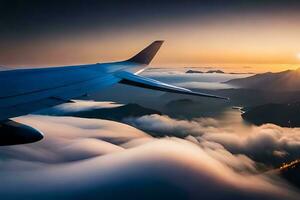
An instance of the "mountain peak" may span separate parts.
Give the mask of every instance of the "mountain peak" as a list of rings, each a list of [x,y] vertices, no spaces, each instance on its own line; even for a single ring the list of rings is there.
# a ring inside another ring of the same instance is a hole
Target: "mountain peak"
[[[287,70],[279,72],[274,72],[276,73],[269,72],[261,74],[257,74],[249,77],[237,79],[233,79],[226,82],[228,84],[244,88],[255,89],[263,90],[290,91],[299,91],[300,89],[300,68],[299,68],[295,70]]]

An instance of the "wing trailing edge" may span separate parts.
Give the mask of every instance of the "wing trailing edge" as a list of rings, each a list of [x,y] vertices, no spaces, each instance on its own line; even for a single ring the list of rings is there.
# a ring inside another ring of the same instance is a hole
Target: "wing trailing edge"
[[[206,97],[229,100],[229,98],[210,94],[197,92],[181,87],[176,86],[165,83],[152,79],[133,74],[129,72],[123,71],[122,71],[115,74],[115,75],[122,80],[118,83],[144,88],[161,91],[181,94],[198,96],[205,97]]]

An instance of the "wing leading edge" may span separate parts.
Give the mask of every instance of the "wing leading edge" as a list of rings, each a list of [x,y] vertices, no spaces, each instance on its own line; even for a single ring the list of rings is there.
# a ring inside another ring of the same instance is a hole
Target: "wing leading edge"
[[[229,100],[229,98],[210,94],[197,92],[181,87],[180,87],[165,83],[152,79],[133,74],[129,72],[123,71],[117,73],[114,75],[121,79],[120,83],[133,86],[144,88],[161,91],[173,93],[183,94],[190,95],[213,98]]]

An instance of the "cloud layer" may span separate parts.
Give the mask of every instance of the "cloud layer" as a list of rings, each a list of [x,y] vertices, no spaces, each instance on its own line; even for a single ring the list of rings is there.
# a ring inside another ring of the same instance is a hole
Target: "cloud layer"
[[[275,166],[290,160],[297,159],[300,153],[300,129],[282,128],[276,125],[268,124],[259,127],[241,124],[240,117],[235,119],[235,115],[232,111],[229,116],[224,117],[225,120],[220,119],[204,118],[195,119],[190,121],[184,120],[173,119],[167,116],[155,115],[150,115],[137,118],[129,118],[124,120],[125,122],[152,134],[160,136],[169,135],[174,135],[178,137],[184,138],[190,135],[194,137],[199,143],[208,142],[220,145],[230,152],[237,154],[242,154],[267,165],[273,165]]]
[[[0,194],[2,199],[55,199],[100,199],[166,199],[296,199],[298,194],[289,186],[273,176],[257,174],[256,163],[245,154],[233,154],[225,148],[225,138],[219,143],[214,137],[206,135],[206,130],[214,130],[216,135],[221,132],[217,132],[216,121],[209,119],[194,121],[175,121],[165,116],[145,116],[135,120],[155,131],[164,130],[169,133],[184,134],[182,138],[170,136],[168,137],[156,138],[144,132],[125,124],[105,120],[68,117],[28,116],[17,118],[18,122],[25,123],[34,127],[45,133],[45,139],[37,143],[25,145],[5,147],[0,148],[1,159],[0,172],[1,181],[0,186]],[[252,140],[248,139],[249,148]],[[202,131],[197,130],[202,127]]]

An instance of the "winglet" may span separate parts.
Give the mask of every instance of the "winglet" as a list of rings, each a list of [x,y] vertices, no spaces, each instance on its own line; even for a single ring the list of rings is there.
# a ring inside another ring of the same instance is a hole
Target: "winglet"
[[[155,41],[148,46],[140,52],[128,60],[126,61],[138,63],[140,64],[144,64],[148,65],[152,60],[160,48],[164,41],[160,40],[156,41]]]

